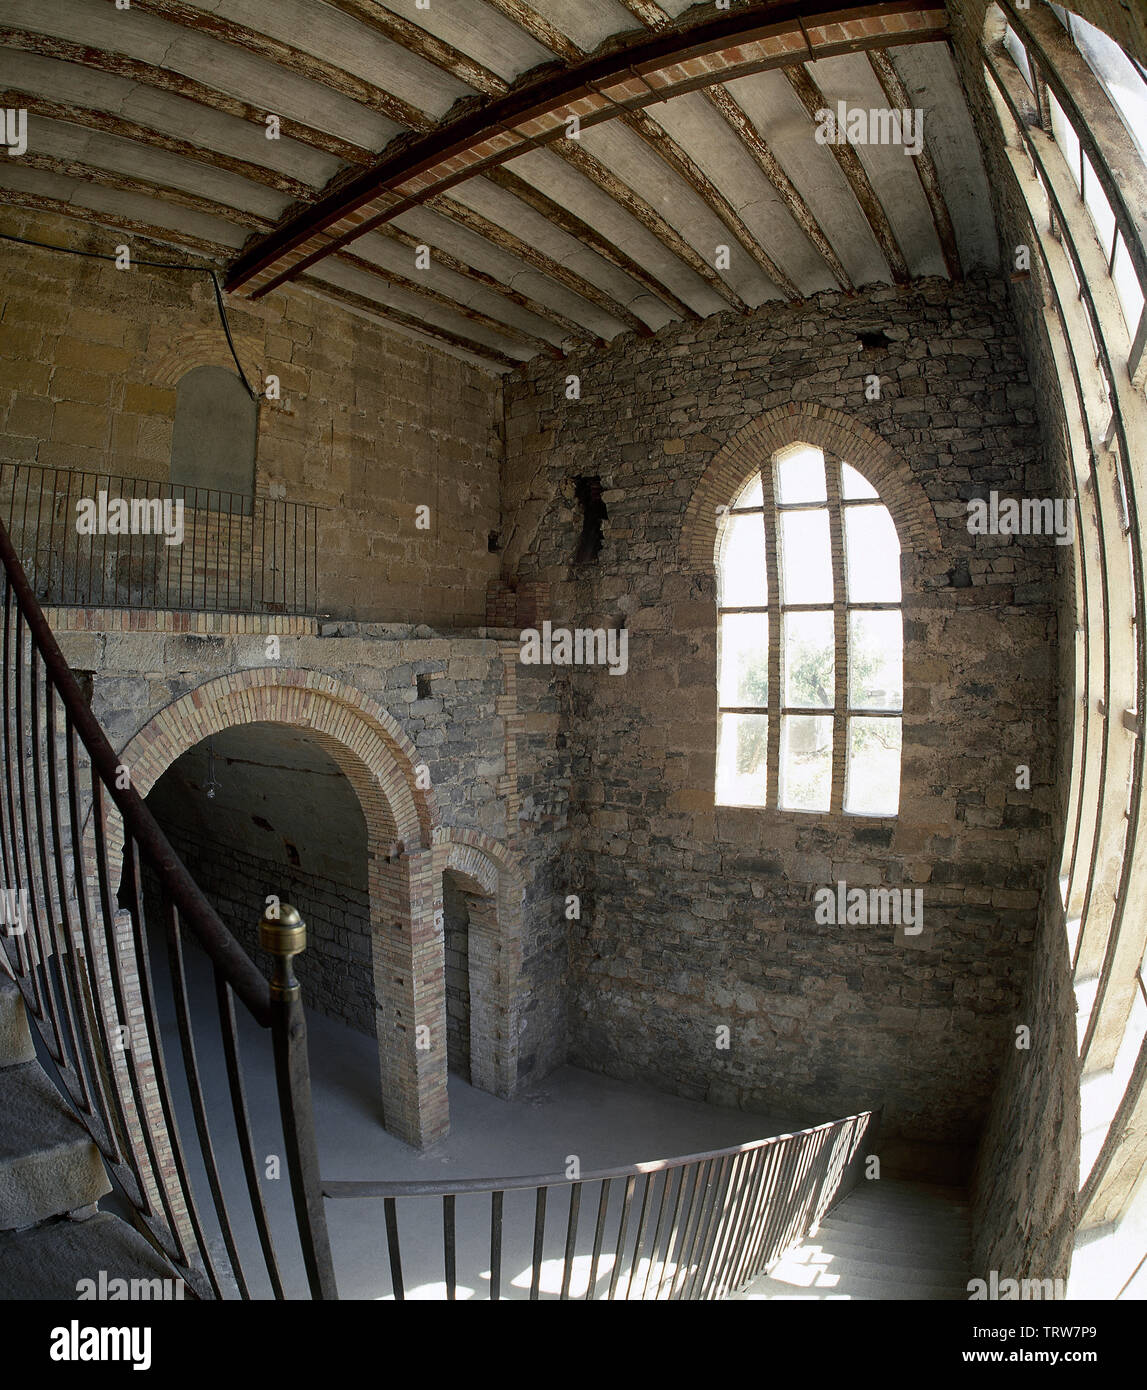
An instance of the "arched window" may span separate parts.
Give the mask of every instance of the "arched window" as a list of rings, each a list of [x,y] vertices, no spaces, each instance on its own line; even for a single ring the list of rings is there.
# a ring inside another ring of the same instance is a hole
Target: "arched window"
[[[898,811],[903,687],[900,545],[891,516],[870,484],[847,462],[808,444],[797,443],[775,454],[768,466],[748,479],[723,517],[718,542],[718,739],[716,794],[717,804],[882,816]]]
[[[258,405],[236,373],[209,364],[188,371],[178,382],[171,457],[171,481],[176,487],[176,496],[185,497],[187,505],[197,509],[250,514],[254,488]]]

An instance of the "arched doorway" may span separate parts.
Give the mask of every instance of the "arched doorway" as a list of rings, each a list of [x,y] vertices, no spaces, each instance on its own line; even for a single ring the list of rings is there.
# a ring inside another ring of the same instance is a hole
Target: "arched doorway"
[[[447,1015],[448,1046],[452,1036],[453,1069],[477,1088],[508,1099],[516,1092],[518,1076],[518,1039],[522,1008],[522,878],[515,856],[499,843],[478,832],[441,827],[434,833],[434,854],[442,895],[446,997],[454,1006],[453,1020]]]
[[[171,843],[228,928],[266,974],[273,965],[259,948],[257,924],[269,897],[293,904],[307,923],[308,946],[295,965],[309,1012],[315,1010],[372,1038],[376,1036],[366,821],[352,786],[329,752],[307,730],[284,724],[254,723],[230,728],[191,747],[166,770],[149,793],[146,803]]]
[[[366,865],[375,1012],[385,1127],[410,1144],[425,1146],[443,1138],[449,1129],[445,1011],[441,935],[435,916],[441,905],[440,875],[431,846],[435,813],[432,792],[418,786],[415,749],[392,718],[376,703],[349,685],[312,671],[258,668],[210,680],[157,713],[127,744],[120,755],[136,790],[145,798],[176,760],[210,738],[221,738],[253,725],[286,726],[306,731],[308,745],[320,748],[353,787],[366,827]],[[123,836],[117,813],[111,812],[108,827],[108,851],[116,879]]]

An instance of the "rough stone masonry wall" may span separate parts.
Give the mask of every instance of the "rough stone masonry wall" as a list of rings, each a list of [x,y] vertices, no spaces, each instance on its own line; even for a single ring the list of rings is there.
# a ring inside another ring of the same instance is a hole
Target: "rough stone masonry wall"
[[[249,624],[256,629],[274,625],[306,629],[306,633],[281,636],[281,666],[320,670],[373,698],[396,719],[428,768],[442,824],[460,831],[475,831],[518,852],[523,887],[521,1002],[518,1047],[519,1079],[542,1077],[566,1059],[566,946],[560,896],[565,890],[560,867],[565,831],[568,771],[555,731],[547,680],[517,680],[516,662],[505,668],[503,645],[494,639],[439,636],[425,628],[341,623],[318,626],[271,619]],[[92,708],[119,750],[159,711],[219,674],[267,664],[262,631],[189,634],[170,631],[107,630],[119,615],[53,610],[48,613],[67,662],[90,683]],[[417,676],[430,677],[430,698],[418,698]],[[170,624],[171,614],[139,615],[139,621]],[[508,760],[521,758],[514,777],[507,776]],[[525,732],[515,739],[510,733],[516,716]],[[219,627],[235,625],[224,616]]]
[[[295,960],[295,972],[301,984],[306,1005],[371,1037],[375,1037],[375,1006],[373,984],[369,896],[366,888],[268,860],[240,844],[208,838],[164,818],[162,826],[170,842],[228,928],[267,977],[272,973],[275,960],[258,946],[258,926],[267,893],[273,892],[298,909],[307,925],[307,950]]]
[[[1080,1128],[1080,1074],[1071,963],[1058,884],[1058,858],[1052,858],[1041,902],[1031,971],[1015,1019],[1032,1030],[1030,1050],[1016,1049],[1013,1038],[1000,1049],[1001,1074],[981,1142],[973,1177],[974,1255],[977,1275],[996,1269],[1002,1277],[1062,1278],[1069,1272],[1077,1216]],[[954,48],[986,163],[1002,245],[1008,250],[1031,241],[1030,216],[1004,150],[1003,134],[984,81],[980,46],[988,4],[966,4],[954,19]],[[1009,298],[1040,405],[1039,418],[1055,496],[1072,497],[1074,469],[1066,451],[1068,437],[1063,415],[1062,392],[1047,332],[1041,267],[1033,250],[1033,276],[1009,282]],[[1056,852],[1063,843],[1071,776],[1076,705],[1075,643],[1061,642],[1058,654],[1059,703],[1051,841]],[[1059,575],[1060,632],[1072,633],[1076,625],[1073,549],[1064,548]],[[1125,44],[1134,42],[1125,28],[1128,17],[1118,6],[1084,2],[1073,6]]]
[[[968,1167],[1027,973],[1047,859],[1055,717],[1055,547],[1043,538],[971,538],[966,529],[966,499],[988,493],[1048,496],[1031,385],[1001,282],[980,277],[955,287],[941,281],[841,295],[668,329],[616,352],[527,368],[507,389],[506,533],[515,576],[553,583],[552,621],[629,626],[629,674],[573,670],[556,683],[569,703],[574,833],[566,880],[593,905],[571,928],[571,1061],[718,1103],[825,1119],[865,1106],[884,1106],[884,1135],[942,1144],[934,1159],[950,1174]],[[938,520],[942,554],[923,557],[933,580],[906,603],[904,759],[900,817],[890,821],[714,807],[716,651],[714,581],[679,560],[683,511],[720,446],[764,412],[795,401],[842,410],[893,448]],[[811,893],[842,878],[849,883],[923,888],[925,934],[895,943],[891,929],[816,925]],[[609,515],[597,564],[571,567],[579,530],[570,479],[599,475]],[[890,341],[879,353],[864,353],[857,334],[885,330]],[[1032,791],[1014,789],[1017,763],[1031,764]],[[864,376],[880,373],[881,399],[865,400]],[[565,376],[580,374],[581,400],[566,400]],[[715,1048],[715,1028],[731,1027],[731,1048]]]
[[[269,373],[280,377],[282,400],[260,402],[255,494],[319,506],[316,612],[370,620],[425,622],[456,629],[483,623],[486,580],[498,567],[487,542],[497,528],[500,442],[494,427],[500,388],[495,377],[340,307],[293,288],[227,306],[231,328],[245,373],[259,389]],[[233,369],[208,275],[143,267],[119,272],[109,262],[2,241],[0,247],[0,463],[30,463],[54,469],[96,470],[135,479],[168,481],[178,380],[205,363]],[[113,254],[118,235],[67,219],[0,209],[0,232],[37,241]],[[151,247],[151,259],[195,263],[193,255]],[[417,529],[415,508],[430,507],[430,529]],[[0,504],[7,505],[0,466]]]

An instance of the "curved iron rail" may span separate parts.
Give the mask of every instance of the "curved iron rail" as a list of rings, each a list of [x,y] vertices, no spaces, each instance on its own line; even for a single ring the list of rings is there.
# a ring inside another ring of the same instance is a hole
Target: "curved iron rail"
[[[489,1195],[489,1269],[465,1272],[473,1287],[488,1276],[491,1300],[501,1299],[507,1240],[506,1192],[533,1192],[534,1215],[528,1262],[517,1283],[529,1275],[529,1299],[540,1298],[544,1271],[560,1299],[715,1300],[745,1286],[817,1227],[825,1214],[855,1185],[878,1126],[878,1112],[866,1111],[825,1124],[724,1149],[582,1173],[428,1182],[322,1181],[323,1195],[330,1199],[382,1199],[393,1297],[403,1301],[408,1282],[399,1230],[397,1201],[440,1197],[442,1202],[442,1268],[446,1299],[455,1300],[458,1290],[458,1200]],[[560,1257],[546,1259],[546,1215],[551,1191],[569,1193]],[[579,1226],[584,1189],[599,1187],[592,1232]],[[621,1206],[610,1207],[614,1184],[621,1186]],[[423,1261],[415,1276],[427,1280],[432,1274]]]
[[[202,1297],[252,1296],[255,1279],[279,1298],[286,1295],[247,1110],[235,998],[272,1042],[295,1229],[310,1292],[316,1298],[337,1298],[318,1178],[303,1011],[285,947],[269,984],[203,896],[135,789],[70,670],[25,575],[4,524],[0,521],[0,559],[4,573],[0,730],[4,772],[0,785],[0,868],[3,880],[0,966],[12,972],[66,1092],[142,1223],[195,1293]],[[211,1085],[197,1049],[184,951],[184,927],[206,956],[214,981],[222,1051],[235,1133],[220,1135],[219,1105],[207,1102]],[[245,1222],[255,1224],[266,1276],[241,1257],[235,1201],[227,1198],[217,1141],[237,1149],[246,1183]],[[148,921],[164,927],[171,997],[159,997],[152,975]],[[164,1032],[177,1034],[182,1068],[169,1072]],[[194,1149],[182,1137],[180,1116],[195,1133]],[[198,1194],[209,1191],[212,1220]]]

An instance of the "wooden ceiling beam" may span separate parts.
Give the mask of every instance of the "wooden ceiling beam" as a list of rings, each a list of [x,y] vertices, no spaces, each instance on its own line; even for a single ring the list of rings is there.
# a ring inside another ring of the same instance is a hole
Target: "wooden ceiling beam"
[[[485,0],[486,5],[497,11],[531,36],[538,43],[552,52],[559,58],[568,63],[576,63],[583,57],[583,50],[541,14],[520,0]]]
[[[669,28],[673,23],[673,18],[652,0],[621,0],[622,4],[647,28],[656,32]]]
[[[610,316],[642,336],[651,336],[653,331],[644,321],[608,293],[539,250],[523,239],[465,205],[442,194],[427,201],[427,206],[490,241],[504,251],[516,257],[586,301],[594,304]]]
[[[59,176],[124,192],[159,198],[168,203],[253,230],[268,230],[273,223],[260,216],[159,183],[132,177],[77,161],[57,158],[28,151],[20,163]],[[555,358],[563,357],[562,351],[552,343],[452,299],[449,295],[351,253],[342,252],[335,259],[373,276],[402,291],[424,299],[490,330]]]
[[[893,282],[901,284],[906,283],[910,277],[907,262],[897,242],[888,217],[855,149],[851,144],[830,142],[827,146],[835,158],[861,210],[869,224],[888,265]],[[828,107],[827,99],[803,63],[784,67],[785,75],[811,120],[816,123],[817,112]]]
[[[30,53],[119,77],[192,101],[201,106],[252,123],[265,131],[267,111],[172,70],[131,58],[115,52],[86,46],[44,34],[0,27],[0,46]],[[355,165],[370,164],[377,156],[375,152],[281,115],[280,120],[281,135]]]
[[[480,326],[556,359],[563,357],[562,350],[547,340],[515,327],[458,301],[444,293],[349,252],[340,252],[334,260],[379,279],[385,284],[433,303]]]
[[[477,61],[431,33],[373,0],[325,0],[326,4],[340,11],[485,95],[500,96],[508,90],[508,83]]]
[[[487,171],[485,176],[489,181],[518,198],[571,236],[589,246],[661,300],[684,319],[700,320],[701,315],[678,297],[644,267],[582,219],[503,165]]]
[[[296,200],[313,198],[315,191],[312,186],[277,171],[176,138],[108,112],[76,107],[8,88],[0,91],[0,108],[24,108],[31,114],[76,125],[177,154],[190,160],[229,172],[285,194]]]
[[[419,334],[441,341],[487,361],[512,369],[521,365],[521,360],[508,355],[477,341],[417,318],[402,311],[357,294],[310,275],[301,275],[296,282],[299,287],[355,309],[371,317],[412,330]]]
[[[802,196],[765,139],[726,87],[719,84],[705,90],[704,96],[738,136],[743,147],[776,189],[794,220],[825,260],[841,288],[847,290],[853,288],[853,283],[834,249]]]
[[[463,261],[430,242],[432,259],[443,268],[472,280],[538,317],[555,325],[576,343],[597,348],[604,346],[604,341],[585,326],[565,316],[551,306],[543,304],[498,280],[493,276]],[[392,239],[413,250],[427,243],[392,224],[386,224],[376,229],[375,234]]]
[[[579,141],[563,139],[553,143],[553,150],[614,200],[697,274],[730,305],[744,312],[749,307],[737,293],[652,205],[609,169],[601,160],[589,153]]]
[[[776,284],[785,299],[800,298],[800,290],[791,278],[767,252],[743,221],[728,199],[676,140],[657,122],[644,112],[636,112],[623,117],[624,122],[701,198],[758,265]]]
[[[68,202],[64,200],[0,186],[0,200],[6,204],[37,212],[45,212],[79,221],[89,230],[95,224],[116,232],[125,232],[168,246],[173,245],[189,250],[214,262],[214,266],[204,266],[203,269],[216,269],[225,264],[234,251],[226,245],[175,230],[161,227]]]
[[[719,275],[651,205],[620,179],[612,175],[604,162],[582,150],[571,139],[554,142],[552,149],[594,183],[659,241],[671,254],[684,262],[726,301],[743,310],[747,307],[726,285]],[[584,51],[530,8],[516,0],[485,0],[568,63],[579,63],[585,59]],[[650,28],[660,30],[670,27],[670,18],[649,0],[634,0],[626,6]],[[696,316],[676,296],[672,296],[678,311],[691,318]],[[655,279],[649,287],[664,300],[667,292]],[[630,125],[634,115],[627,113],[621,118]],[[664,158],[663,150],[654,145],[655,153]],[[616,246],[614,254],[626,256]],[[641,283],[652,279],[647,272]],[[638,134],[642,134],[641,128],[633,125]],[[616,263],[615,255],[608,255]]]
[[[180,0],[131,0],[131,10],[147,13],[188,30],[239,48],[301,77],[313,80],[408,129],[425,132],[434,128],[434,120],[403,99],[336,65],[266,34]]]
[[[31,167],[54,175],[124,192],[158,198],[167,203],[229,222],[249,230],[264,231],[274,224],[260,215],[155,181],[125,175],[119,172],[72,159],[57,158],[30,150],[19,160],[22,166]]]
[[[583,129],[672,96],[768,69],[894,43],[933,41],[948,34],[947,14],[939,0],[880,0],[849,5],[848,0],[781,0],[763,7],[741,7],[714,18],[710,12],[691,26],[619,41],[563,72],[547,69],[500,97],[472,105],[421,138],[400,141],[369,170],[354,178],[342,180],[314,205],[287,220],[275,233],[248,248],[233,267],[228,286],[256,296],[288,279],[365,232],[465,180],[536,147],[552,144],[564,136],[569,116],[577,114]],[[149,6],[176,7],[183,0],[141,0]],[[516,0],[499,0],[499,4],[522,8]]]
[[[962,270],[954,227],[928,141],[924,137],[919,151],[912,160],[931,212],[941,250],[949,276],[955,282],[962,280]],[[871,66],[891,107],[905,111],[913,110],[915,104],[888,53],[872,49],[867,56]]]
[[[736,102],[723,83],[703,89],[703,94],[731,128],[746,151],[774,186],[797,224],[823,257],[842,289],[852,289],[851,278],[799,192],[762,136]],[[659,32],[672,28],[675,21],[653,0],[620,0],[648,31]],[[762,260],[763,249],[750,234],[748,242],[715,204],[714,210],[782,289],[787,278],[777,267],[771,270]],[[641,135],[642,130],[631,115],[625,121]],[[697,180],[679,168],[676,171],[696,186]],[[727,209],[727,202],[717,190],[717,197]],[[654,145],[658,153],[664,156],[665,151]],[[736,224],[742,226],[739,218],[734,214]],[[765,260],[772,264],[766,252]]]

